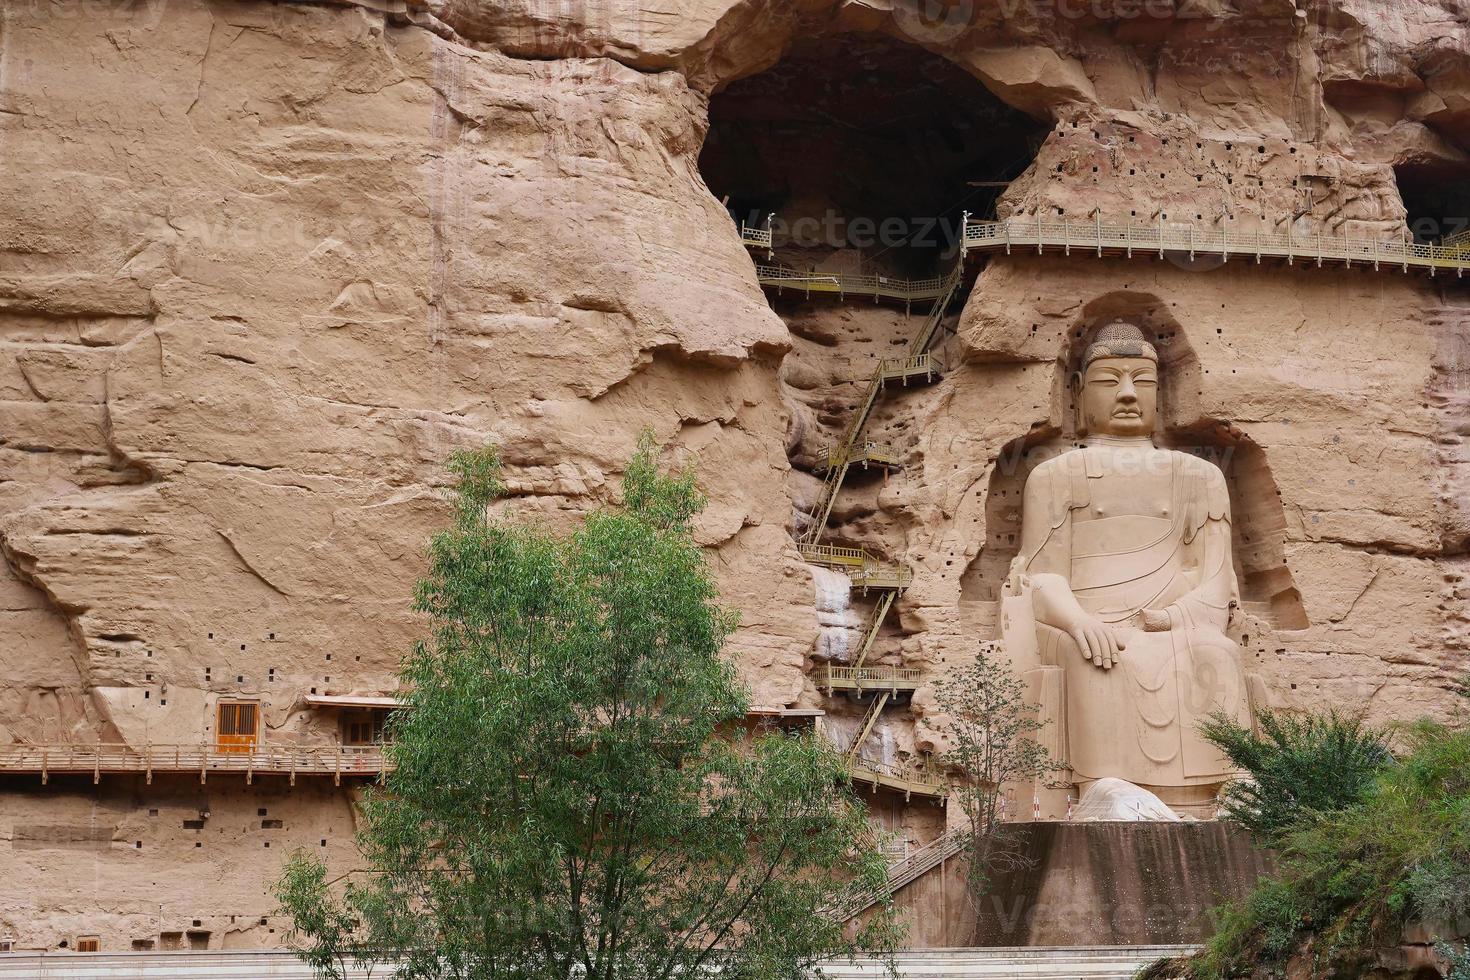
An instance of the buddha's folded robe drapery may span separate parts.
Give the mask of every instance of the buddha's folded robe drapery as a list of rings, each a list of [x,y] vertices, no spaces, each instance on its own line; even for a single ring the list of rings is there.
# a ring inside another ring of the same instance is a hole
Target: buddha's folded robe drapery
[[[1042,622],[1030,623],[1039,662],[1065,671],[1065,758],[1079,781],[1115,777],[1146,786],[1189,786],[1221,782],[1232,773],[1228,761],[1197,733],[1198,722],[1217,711],[1248,724],[1252,712],[1239,647],[1224,634],[1237,590],[1231,555],[1230,506],[1223,474],[1213,464],[1185,453],[1158,449],[1147,443],[1115,444],[1104,441],[1064,454],[1037,467],[1026,483],[1018,573],[1022,581],[1048,574],[1063,579],[1083,612],[1111,626],[1124,646],[1111,670],[1097,666],[1065,630]]]

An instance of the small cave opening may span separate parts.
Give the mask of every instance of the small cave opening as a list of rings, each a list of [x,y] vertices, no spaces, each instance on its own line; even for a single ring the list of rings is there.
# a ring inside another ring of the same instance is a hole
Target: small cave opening
[[[1050,127],[992,96],[983,83],[956,64],[920,48],[881,35],[835,34],[800,39],[773,68],[732,82],[711,97],[709,130],[699,161],[706,183],[738,222],[763,228],[772,215],[773,244],[781,262],[795,267],[909,277],[931,276],[957,247],[964,211],[986,218],[1008,182],[1027,170]]]
[[[1417,244],[1437,244],[1448,238],[1470,236],[1470,161],[1433,161],[1395,165],[1396,180],[1407,214],[1405,221]]]

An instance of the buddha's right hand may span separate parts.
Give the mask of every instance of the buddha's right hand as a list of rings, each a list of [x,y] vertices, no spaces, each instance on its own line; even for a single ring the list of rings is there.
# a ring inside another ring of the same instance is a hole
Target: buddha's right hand
[[[1095,617],[1085,616],[1076,622],[1068,632],[1083,657],[1090,660],[1097,668],[1110,670],[1120,659],[1120,651],[1124,649],[1126,644],[1114,629]]]

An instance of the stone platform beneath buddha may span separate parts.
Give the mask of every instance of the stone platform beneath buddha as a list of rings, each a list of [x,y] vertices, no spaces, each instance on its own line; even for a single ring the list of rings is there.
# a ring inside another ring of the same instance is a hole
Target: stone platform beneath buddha
[[[1028,867],[999,875],[992,890],[975,911],[975,946],[1056,946],[1190,944],[1202,942],[1214,931],[1211,909],[1248,893],[1258,877],[1272,869],[1272,857],[1239,828],[1225,822],[1039,822],[1017,826]]]

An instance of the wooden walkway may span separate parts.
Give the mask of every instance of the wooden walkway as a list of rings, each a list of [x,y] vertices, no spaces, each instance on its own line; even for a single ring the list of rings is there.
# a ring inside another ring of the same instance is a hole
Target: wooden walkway
[[[925,765],[913,764],[891,766],[858,758],[850,762],[849,767],[854,788],[859,788],[865,784],[874,791],[881,787],[903,793],[906,800],[914,795],[942,801],[947,795],[947,784],[941,776]]]
[[[1457,236],[1440,245],[1425,245],[1403,240],[1392,241],[1317,234],[1302,236],[1290,233],[1238,232],[1181,223],[1142,224],[1132,225],[1019,218],[1002,221],[978,221],[966,218],[961,244],[963,252],[975,250],[1010,253],[1021,248],[1053,253],[1103,256],[1174,255],[1194,261],[1203,258],[1261,263],[1266,259],[1323,266],[1327,264],[1402,272],[1427,271],[1432,277],[1445,270],[1460,278],[1470,266],[1470,240]]]
[[[805,561],[847,572],[854,586],[863,589],[904,589],[912,582],[912,570],[901,565],[881,561],[868,554],[865,550],[818,544],[801,544],[798,549]]]
[[[779,295],[787,289],[801,292],[808,296],[812,294],[835,294],[839,299],[856,298],[887,299],[906,302],[939,300],[947,290],[947,277],[943,276],[916,280],[872,274],[831,273],[813,270],[804,272],[787,266],[758,264],[756,268],[757,278],[762,286],[775,289]]]
[[[331,776],[338,785],[343,777],[377,777],[389,766],[380,746],[257,746],[251,751],[221,751],[213,744],[165,744],[138,746],[114,743],[0,744],[0,774],[38,774],[44,785],[53,774],[90,775],[95,783],[109,773],[143,773],[150,784],[155,773],[178,773],[197,774],[202,784],[209,774],[243,774],[249,784],[258,773],[286,775],[293,786],[297,776]]]
[[[830,690],[847,690],[872,691],[887,690],[893,693],[916,690],[922,683],[921,669],[889,666],[857,666],[851,667],[829,666],[823,679],[819,686]]]

